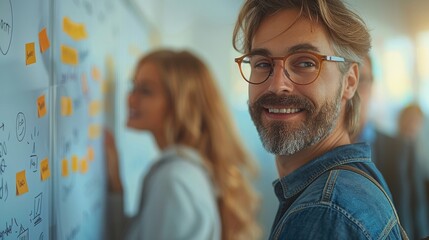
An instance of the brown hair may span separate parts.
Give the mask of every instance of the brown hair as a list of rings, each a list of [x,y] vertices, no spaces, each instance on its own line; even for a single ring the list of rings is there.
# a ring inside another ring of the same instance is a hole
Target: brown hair
[[[342,0],[338,0],[246,0],[239,14],[233,33],[233,45],[236,50],[245,53],[250,52],[254,35],[259,26],[265,17],[284,9],[296,9],[300,11],[300,15],[316,22],[319,22],[324,25],[332,42],[332,46],[336,55],[342,56],[352,62],[360,63],[369,50],[371,45],[371,39],[367,28],[363,20],[355,13],[346,7]],[[347,113],[345,121],[347,129],[351,135],[357,130],[359,123],[359,97],[356,92],[354,97],[347,102],[345,112]],[[344,74],[350,68],[350,63],[340,64],[340,71]]]
[[[168,102],[170,109],[170,114],[166,120],[166,137],[169,144],[180,144],[194,148],[203,156],[206,166],[213,174],[215,182],[220,191],[220,196],[218,200],[222,224],[222,239],[226,240],[233,239],[253,239],[259,236],[259,227],[256,221],[256,216],[259,200],[250,183],[249,178],[256,175],[257,169],[253,160],[244,147],[241,142],[226,105],[211,73],[203,61],[188,51],[156,50],[147,55],[139,62],[137,70],[142,64],[149,62],[154,64],[158,67],[168,98]]]

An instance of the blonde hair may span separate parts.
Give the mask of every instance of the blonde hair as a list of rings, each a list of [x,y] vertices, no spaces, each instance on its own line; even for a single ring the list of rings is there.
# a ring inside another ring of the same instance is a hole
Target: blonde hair
[[[200,59],[188,51],[157,50],[150,53],[140,60],[137,70],[142,64],[149,62],[156,65],[160,73],[168,98],[170,114],[166,120],[166,136],[168,144],[180,144],[194,148],[203,156],[207,168],[213,173],[214,179],[220,191],[220,196],[218,200],[222,225],[222,239],[226,240],[233,239],[253,239],[260,236],[259,227],[256,221],[256,215],[259,203],[257,197],[248,178],[257,175],[257,168],[250,156],[241,143],[226,106],[210,71]]]
[[[262,1],[258,0],[246,0],[239,14],[233,33],[233,45],[236,50],[246,53],[251,52],[253,37],[259,26],[265,17],[284,9],[296,9],[300,11],[300,15],[316,22],[320,21],[324,26],[327,31],[332,43],[335,54],[347,59],[349,63],[340,64],[340,70],[344,75],[350,67],[350,62],[361,63],[362,59],[369,51],[371,44],[371,39],[367,28],[363,20],[355,13],[348,9],[341,0],[266,0]],[[358,130],[359,120],[359,96],[356,92],[354,97],[347,102],[346,107],[346,117],[345,122],[349,133],[352,135]]]

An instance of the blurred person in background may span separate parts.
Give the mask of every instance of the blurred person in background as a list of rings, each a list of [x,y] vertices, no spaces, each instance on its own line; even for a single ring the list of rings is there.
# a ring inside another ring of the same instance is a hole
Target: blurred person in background
[[[429,156],[421,154],[419,147],[423,147],[417,141],[424,141],[420,136],[424,135],[424,114],[420,107],[417,103],[411,103],[403,108],[399,113],[398,122],[398,136],[408,148],[408,160],[407,165],[409,182],[411,183],[408,188],[409,194],[409,210],[412,217],[412,227],[413,235],[417,240],[425,236],[429,236],[429,218],[428,211],[429,205],[426,186],[425,185],[426,177],[424,164],[428,164]],[[427,148],[427,141],[425,141]]]
[[[110,199],[110,221],[108,228],[110,237],[114,239],[133,239],[168,240],[180,239],[193,240],[218,240],[257,239],[260,231],[256,221],[256,217],[259,201],[249,179],[257,173],[257,168],[250,156],[241,143],[229,113],[210,71],[200,59],[188,51],[156,50],[144,56],[137,64],[132,89],[128,97],[129,117],[126,125],[130,128],[151,132],[161,152],[161,156],[153,165],[145,176],[141,193],[141,201],[137,215],[132,218],[125,217],[123,209],[123,190],[119,170],[118,154],[112,134],[106,131],[106,155],[108,164]],[[142,156],[145,150],[143,145],[141,150]]]
[[[420,132],[423,129],[424,117],[423,113],[419,105],[415,103],[413,103],[406,106],[400,111],[398,121],[398,132],[400,137],[405,140],[411,142],[415,142]]]
[[[429,139],[429,120],[426,115],[423,114],[423,125],[417,135],[416,144],[416,151],[418,168],[423,171],[424,179],[425,183],[426,197],[426,201],[427,215],[429,220],[429,149],[428,145]],[[429,237],[429,223],[425,226],[426,231],[425,235]]]
[[[372,58],[367,54],[359,68],[359,80],[358,93],[361,99],[359,125],[359,129],[354,137],[353,142],[365,142],[371,145],[372,155],[372,160],[383,175],[392,194],[393,201],[397,209],[400,220],[411,240],[425,235],[424,229],[427,228],[427,217],[425,217],[426,209],[425,202],[421,194],[425,192],[421,186],[421,181],[416,181],[421,175],[417,173],[417,169],[414,170],[414,159],[410,145],[401,137],[388,135],[379,130],[375,124],[368,116],[371,102],[372,102],[372,93],[374,81]],[[416,128],[408,126],[411,122],[408,124],[402,124],[406,135],[410,134],[408,128],[412,132],[416,132]],[[418,210],[423,212],[416,212]]]

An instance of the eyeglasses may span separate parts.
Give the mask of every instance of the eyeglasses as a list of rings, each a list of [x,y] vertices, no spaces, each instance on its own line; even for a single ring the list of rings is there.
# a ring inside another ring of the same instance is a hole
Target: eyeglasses
[[[281,60],[283,63],[284,74],[294,83],[298,85],[307,85],[313,83],[319,76],[322,66],[323,61],[336,62],[347,62],[345,58],[341,57],[321,55],[313,52],[294,52],[282,57],[271,57],[259,54],[248,54],[235,59],[235,61],[238,65],[242,76],[244,80],[251,84],[260,84],[266,81],[273,73],[275,64],[274,63],[275,60]]]

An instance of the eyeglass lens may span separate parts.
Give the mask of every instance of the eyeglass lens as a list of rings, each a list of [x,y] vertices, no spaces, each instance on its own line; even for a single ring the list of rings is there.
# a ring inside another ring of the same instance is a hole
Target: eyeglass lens
[[[273,58],[262,55],[248,55],[241,62],[240,66],[242,74],[246,81],[253,83],[261,83],[268,79],[270,75],[274,71],[274,67],[277,62],[282,61],[284,74],[292,81],[298,84],[306,84],[312,82],[319,74],[321,62],[315,55],[308,53],[296,53],[289,55],[285,58]]]

